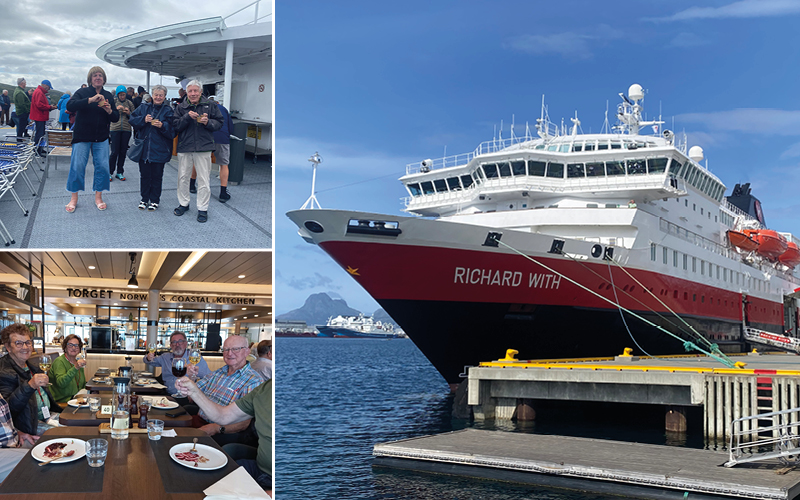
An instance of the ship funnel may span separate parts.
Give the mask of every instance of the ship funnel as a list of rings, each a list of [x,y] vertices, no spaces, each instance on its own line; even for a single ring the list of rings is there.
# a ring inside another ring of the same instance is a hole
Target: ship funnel
[[[644,95],[642,87],[638,84],[634,84],[629,87],[628,92],[628,97],[634,101],[637,101],[643,99]]]
[[[703,149],[699,146],[693,146],[689,151],[689,156],[693,161],[698,162],[702,161],[704,158],[704,154]]]

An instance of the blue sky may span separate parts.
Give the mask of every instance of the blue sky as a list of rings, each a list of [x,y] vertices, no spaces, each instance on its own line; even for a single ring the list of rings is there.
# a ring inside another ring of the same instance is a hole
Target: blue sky
[[[317,197],[324,208],[355,209],[400,215],[405,191],[397,180],[410,162],[472,151],[480,142],[491,139],[503,121],[503,137],[508,137],[513,116],[518,134],[538,117],[543,94],[553,121],[568,120],[577,110],[584,132],[600,132],[607,103],[612,117],[621,93],[637,82],[646,90],[645,111],[650,119],[661,111],[668,128],[687,133],[689,146],[703,146],[709,167],[731,190],[736,182],[750,182],[771,228],[800,235],[800,2],[785,0],[702,1],[643,1],[467,2],[277,2],[275,14],[276,113],[275,128],[276,218],[274,227],[276,250],[275,306],[277,315],[301,306],[308,295],[319,292],[336,293],[357,309],[371,313],[379,306],[321,250],[302,241],[284,212],[300,207],[310,194],[311,170],[308,158],[317,150],[323,158],[317,177]]]

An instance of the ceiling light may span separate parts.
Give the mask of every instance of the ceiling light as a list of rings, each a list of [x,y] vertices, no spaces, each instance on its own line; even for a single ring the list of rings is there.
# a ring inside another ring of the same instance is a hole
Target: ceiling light
[[[258,317],[260,315],[255,314],[257,315],[254,315],[254,317]]]
[[[239,277],[237,278],[242,279],[246,277],[244,274],[243,274],[237,276]]]
[[[136,278],[136,271],[134,265],[136,254],[135,252],[129,252],[131,262],[129,272],[131,276],[127,285],[128,288],[138,288],[138,282]]]
[[[182,278],[187,272],[193,268],[196,264],[207,252],[205,251],[195,251],[178,271],[177,275]]]
[[[88,269],[93,270],[97,268],[94,266],[88,266]]]
[[[243,306],[242,310],[246,310],[248,308],[244,307]]]
[[[243,317],[243,319],[247,319],[247,317]]]
[[[117,306],[119,304],[117,303],[113,303],[114,306]]]

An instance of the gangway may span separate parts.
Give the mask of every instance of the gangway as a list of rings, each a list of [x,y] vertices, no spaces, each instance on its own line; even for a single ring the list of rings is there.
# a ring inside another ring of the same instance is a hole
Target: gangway
[[[750,342],[759,343],[767,345],[791,352],[800,354],[800,339],[777,334],[749,327],[744,327],[744,339]]]
[[[800,464],[800,436],[798,432],[800,425],[798,418],[800,414],[800,407],[780,411],[753,415],[733,420],[731,427],[731,433],[729,451],[729,461],[725,462],[725,467],[732,467],[739,464],[774,459],[788,465],[795,465]],[[772,422],[764,426],[764,422]]]

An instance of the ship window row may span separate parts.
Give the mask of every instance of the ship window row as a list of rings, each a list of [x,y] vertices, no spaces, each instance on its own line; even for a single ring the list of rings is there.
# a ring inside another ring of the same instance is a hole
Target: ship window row
[[[555,152],[587,152],[609,150],[635,150],[650,147],[658,147],[658,144],[652,141],[640,140],[604,140],[576,140],[570,143],[544,144],[544,143],[536,145],[533,149]]]
[[[661,245],[661,252],[658,251],[659,244],[651,243],[650,254],[651,261],[655,262],[659,259],[662,264],[670,265],[674,268],[698,273],[702,276],[717,280],[734,285],[740,285],[748,289],[767,293],[771,292],[771,286],[768,281],[759,279],[689,255]]]
[[[685,182],[691,185],[717,201],[721,201],[725,191],[725,187],[706,173],[705,170],[697,166],[690,162],[681,163],[673,160],[670,170],[671,174],[685,180]]]

